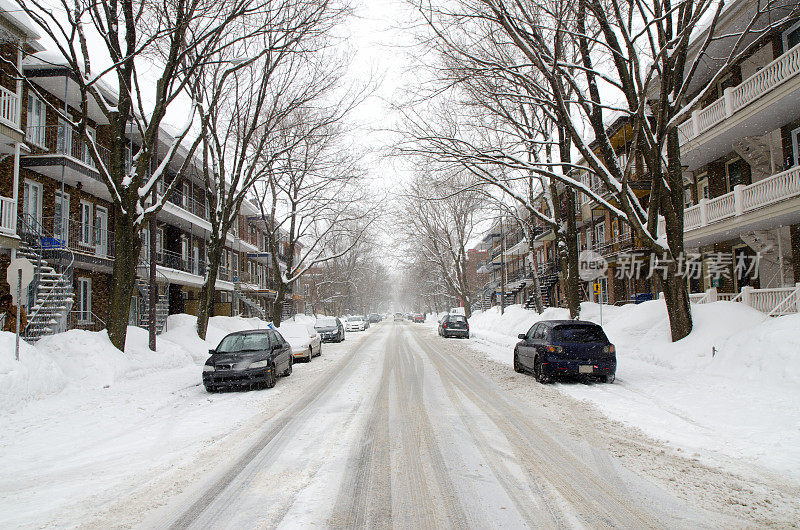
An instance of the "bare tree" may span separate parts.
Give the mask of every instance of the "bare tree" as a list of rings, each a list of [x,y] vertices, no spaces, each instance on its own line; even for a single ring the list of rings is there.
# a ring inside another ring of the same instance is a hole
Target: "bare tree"
[[[627,221],[643,244],[664,259],[670,268],[663,283],[673,341],[685,337],[692,327],[687,287],[676,271],[679,256],[683,253],[683,185],[677,127],[727,67],[749,50],[752,34],[782,22],[798,7],[794,2],[765,0],[750,7],[751,21],[735,34],[722,35],[716,29],[725,3],[712,0],[667,2],[653,0],[631,3],[618,0],[550,0],[543,2],[508,0],[462,0],[440,7],[419,6],[441,39],[446,39],[449,47],[509,77],[536,74],[559,128],[559,143],[567,136],[585,161],[585,169],[597,175],[615,200],[598,202]],[[719,62],[717,76],[692,101],[686,102],[688,88],[712,41],[725,38],[732,43],[728,58]],[[633,155],[623,165],[615,155],[605,119],[611,113],[627,117],[633,130]],[[522,59],[493,65],[480,55],[480,38],[489,32],[522,55]],[[629,185],[630,168],[639,156],[652,182],[648,202],[639,201]],[[455,22],[469,21],[470,29],[483,29],[481,36],[473,35],[469,48],[461,41],[450,39],[439,28],[452,28]],[[566,171],[559,179],[597,201],[597,197]],[[660,238],[659,219],[663,219],[666,238]],[[706,28],[700,36],[701,24]]]
[[[436,269],[450,290],[463,303],[468,318],[471,311],[473,289],[468,280],[467,250],[474,236],[475,226],[482,213],[483,197],[477,189],[470,189],[466,181],[470,175],[465,172],[437,171],[428,164],[428,170],[418,173],[404,196],[401,226],[405,225],[408,232],[407,247],[418,249],[426,261]]]
[[[197,325],[198,335],[204,339],[215,290],[215,285],[227,235],[237,220],[241,204],[248,196],[254,183],[263,176],[262,170],[284,154],[283,150],[268,150],[283,134],[292,114],[321,100],[338,82],[337,68],[330,67],[330,58],[325,52],[327,35],[334,26],[342,21],[347,12],[342,4],[335,6],[327,0],[306,1],[282,0],[269,3],[267,13],[246,28],[247,34],[235,27],[224,37],[233,41],[231,45],[223,49],[197,73],[196,87],[198,100],[203,102],[200,113],[203,130],[203,163],[205,182],[209,200],[211,232],[208,248],[209,268],[201,291]]]
[[[140,231],[161,208],[171,189],[171,184],[160,197],[153,192],[168,165],[179,163],[179,175],[188,167],[200,138],[192,141],[181,157],[177,156],[192,128],[199,102],[193,101],[185,123],[170,141],[166,151],[156,154],[162,123],[168,111],[186,94],[192,74],[229,43],[220,38],[228,26],[244,18],[258,17],[264,13],[264,3],[258,0],[166,0],[162,2],[135,2],[131,0],[62,0],[56,5],[38,0],[16,0],[20,9],[27,14],[53,43],[67,65],[75,74],[72,78],[78,86],[80,103],[75,116],[51,106],[67,124],[77,130],[85,143],[95,166],[110,195],[114,213],[116,257],[114,263],[108,334],[113,344],[122,350],[125,345],[129,307],[133,290],[141,245]],[[108,124],[109,154],[105,154],[88,130],[92,108],[98,108]],[[107,88],[108,83],[117,86],[116,98],[111,97]],[[132,138],[136,148],[133,153],[128,153]],[[36,91],[36,86],[29,84],[30,90]]]
[[[272,303],[270,319],[279,326],[286,297],[293,285],[311,268],[351,252],[356,246],[376,217],[378,204],[363,179],[364,173],[349,148],[343,141],[343,120],[351,106],[338,104],[331,108],[304,109],[292,114],[283,134],[263,152],[258,162],[262,167],[262,177],[254,187],[254,194],[267,230],[266,238],[272,261],[272,274],[277,287],[276,298]],[[335,241],[348,243],[335,249],[331,244]]]

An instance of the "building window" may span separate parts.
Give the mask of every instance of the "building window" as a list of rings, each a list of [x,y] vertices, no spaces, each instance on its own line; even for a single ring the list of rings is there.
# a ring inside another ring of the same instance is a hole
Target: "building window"
[[[63,194],[59,191],[56,191],[55,194],[53,235],[58,239],[62,241],[64,246],[69,246],[69,206],[70,198],[69,194]]]
[[[64,119],[59,117],[58,119],[57,138],[57,152],[65,155],[72,156],[73,136],[73,131],[71,126]]]
[[[92,157],[89,145],[89,142],[95,142],[96,138],[96,133],[94,129],[87,127],[87,134],[90,139],[83,142],[83,149],[81,154],[83,162],[87,165],[91,167],[95,167],[94,159]]]
[[[91,278],[79,278],[78,281],[77,306],[78,310],[78,322],[83,324],[91,323],[91,298],[92,294],[91,283]]]
[[[81,201],[80,206],[81,215],[80,220],[79,243],[86,246],[90,246],[93,245],[92,236],[92,224],[93,219],[92,212],[92,204],[85,201]]]
[[[709,199],[710,197],[709,187],[707,173],[703,173],[697,177],[698,199]]]
[[[27,140],[39,146],[44,146],[45,140],[45,106],[41,99],[29,91],[28,98],[27,131]]]
[[[605,244],[605,227],[603,221],[594,226],[594,234],[595,246],[599,247]]]
[[[800,20],[783,33],[784,52],[787,52],[791,49],[800,44]]]
[[[182,200],[181,204],[184,209],[189,210],[190,190],[190,186],[188,182],[183,182],[182,187]]]
[[[792,166],[800,166],[800,127],[796,128],[790,133],[791,137],[792,149]]]
[[[729,192],[733,190],[734,186],[747,183],[744,180],[743,166],[745,163],[741,158],[737,158],[726,163],[725,167],[728,186],[728,190]]]

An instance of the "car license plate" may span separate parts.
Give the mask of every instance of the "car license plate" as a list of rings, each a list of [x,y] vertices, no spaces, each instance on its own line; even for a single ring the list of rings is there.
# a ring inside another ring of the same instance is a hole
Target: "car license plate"
[[[593,366],[589,365],[583,365],[579,366],[579,373],[583,374],[588,373],[593,373]]]

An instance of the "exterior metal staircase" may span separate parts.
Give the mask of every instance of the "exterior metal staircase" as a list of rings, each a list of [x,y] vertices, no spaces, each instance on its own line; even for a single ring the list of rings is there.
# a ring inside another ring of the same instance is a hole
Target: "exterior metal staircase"
[[[538,272],[540,292],[544,307],[550,305],[551,301],[551,297],[550,295],[552,287],[558,282],[558,269],[556,264],[552,263],[544,267],[540,267]],[[536,305],[534,293],[528,298],[523,305],[524,308],[529,309],[535,309]]]
[[[20,245],[16,253],[32,262],[34,266],[34,278],[29,287],[28,298],[29,302],[28,322],[22,336],[29,342],[35,342],[44,336],[65,330],[69,313],[74,301],[72,278],[74,254],[63,242],[44,230],[40,223],[30,215],[22,215],[19,220],[18,229],[21,239]],[[53,265],[59,266],[58,271]]]
[[[138,320],[138,326],[148,330],[150,322],[149,302],[150,287],[149,268],[149,264],[140,264],[136,272],[138,272],[135,285],[141,296]],[[160,333],[165,330],[167,318],[169,314],[169,283],[167,279],[163,274],[157,273],[156,283],[164,285],[163,293],[159,293],[156,305],[156,333]]]
[[[774,173],[773,168],[771,151],[768,141],[764,137],[758,136],[742,137],[733,143],[733,149],[751,166],[751,173],[753,182],[766,178]]]
[[[246,312],[248,317],[258,317],[266,321],[266,315],[262,307],[254,300],[246,295],[245,291],[240,288],[238,284],[235,284],[234,293],[234,301],[238,300],[242,302],[247,308]],[[237,309],[238,311],[238,304],[236,304]]]

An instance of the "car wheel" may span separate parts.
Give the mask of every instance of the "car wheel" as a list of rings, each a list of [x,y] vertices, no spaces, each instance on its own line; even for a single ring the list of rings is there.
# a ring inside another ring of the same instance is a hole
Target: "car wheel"
[[[608,384],[613,384],[615,380],[615,374],[609,374],[604,377],[604,382]]]
[[[270,389],[274,387],[276,383],[276,376],[274,368],[274,366],[271,366],[267,374],[267,378],[265,383],[264,384],[265,388]]]
[[[291,356],[290,356],[288,360],[288,366],[287,368],[282,375],[285,377],[291,375],[293,367],[293,360]]]
[[[210,385],[205,385],[205,387],[206,391],[210,393],[214,393],[216,392],[216,388],[214,386]]]
[[[515,372],[520,373],[524,373],[524,369],[523,369],[521,364],[520,364],[517,352],[514,353],[513,362],[513,367]]]
[[[313,349],[310,345],[309,348],[308,358],[307,356],[306,362],[311,362],[312,359],[314,355],[313,353]]]
[[[316,356],[321,357],[322,353],[322,344],[320,344],[319,349]]]
[[[543,366],[539,357],[537,355],[534,361],[534,372],[536,380],[540,383],[543,384],[549,383],[550,381],[549,377],[545,374]]]

